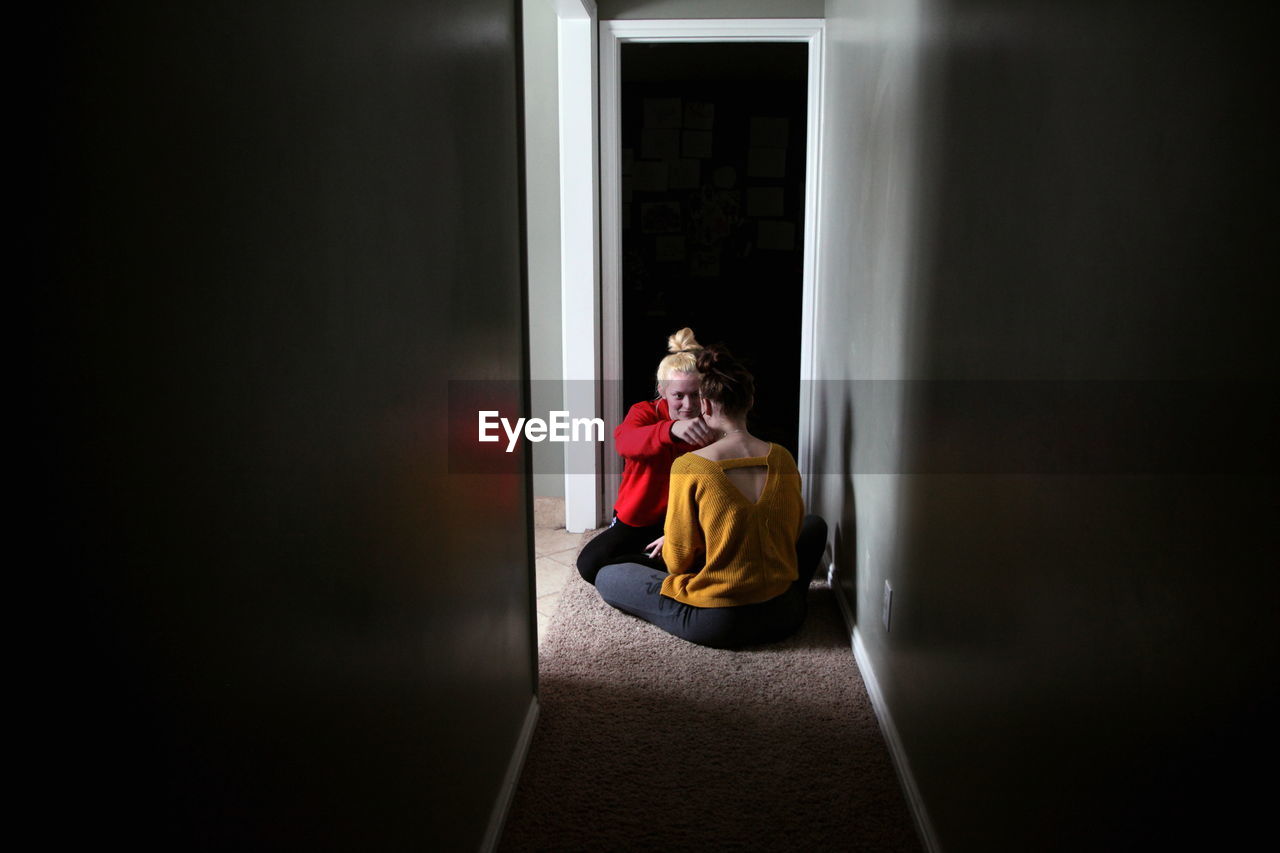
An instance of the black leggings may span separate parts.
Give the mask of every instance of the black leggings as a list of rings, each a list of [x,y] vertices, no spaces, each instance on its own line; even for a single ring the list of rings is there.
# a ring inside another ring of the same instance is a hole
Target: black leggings
[[[645,546],[663,535],[663,523],[637,528],[624,523],[615,517],[611,526],[594,537],[584,545],[576,560],[576,566],[582,578],[593,585],[600,569],[607,564],[622,562],[633,562],[664,570],[660,560],[649,558],[644,552]]]

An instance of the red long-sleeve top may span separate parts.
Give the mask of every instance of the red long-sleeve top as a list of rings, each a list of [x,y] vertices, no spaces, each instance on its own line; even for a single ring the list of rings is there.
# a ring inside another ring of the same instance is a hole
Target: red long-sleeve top
[[[666,399],[659,399],[633,404],[623,421],[614,431],[615,447],[625,459],[618,496],[614,509],[620,521],[631,526],[647,526],[663,523],[667,506],[671,465],[676,458],[697,447],[672,435],[671,429],[674,422],[670,417]]]

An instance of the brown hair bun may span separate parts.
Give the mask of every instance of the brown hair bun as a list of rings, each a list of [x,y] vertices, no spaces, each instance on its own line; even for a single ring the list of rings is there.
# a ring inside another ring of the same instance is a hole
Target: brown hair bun
[[[703,398],[719,404],[726,415],[736,417],[746,414],[754,404],[754,380],[750,372],[723,345],[717,344],[704,349],[697,358],[697,370],[701,374],[700,394]]]

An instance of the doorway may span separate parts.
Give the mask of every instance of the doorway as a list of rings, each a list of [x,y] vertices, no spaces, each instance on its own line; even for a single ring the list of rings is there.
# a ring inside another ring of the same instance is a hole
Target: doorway
[[[723,343],[746,363],[757,379],[757,402],[749,426],[756,435],[789,448],[805,471],[809,452],[806,430],[812,346],[821,101],[821,20],[607,21],[601,24],[600,52],[601,114],[601,335],[605,422],[618,423],[629,404],[654,396],[653,370],[666,351],[666,337],[683,326],[692,327],[702,344]],[[615,453],[605,452],[605,494],[616,494],[622,463]]]
[[[753,434],[797,452],[799,404],[807,95],[807,45],[800,43],[636,43],[622,44],[620,72],[622,363],[622,394],[628,404],[654,396],[653,370],[666,352],[667,335],[690,326],[703,344],[724,343],[757,378],[757,399],[749,423]]]

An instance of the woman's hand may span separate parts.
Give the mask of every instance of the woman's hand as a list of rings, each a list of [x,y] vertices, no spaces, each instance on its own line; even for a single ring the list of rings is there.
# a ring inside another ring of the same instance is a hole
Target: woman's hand
[[[691,419],[674,421],[671,431],[673,436],[688,444],[701,446],[718,439],[719,435],[705,424],[701,416]]]
[[[663,544],[665,539],[665,535],[659,537],[652,542],[645,546],[644,550],[647,556],[651,558],[658,557],[661,553]]]

